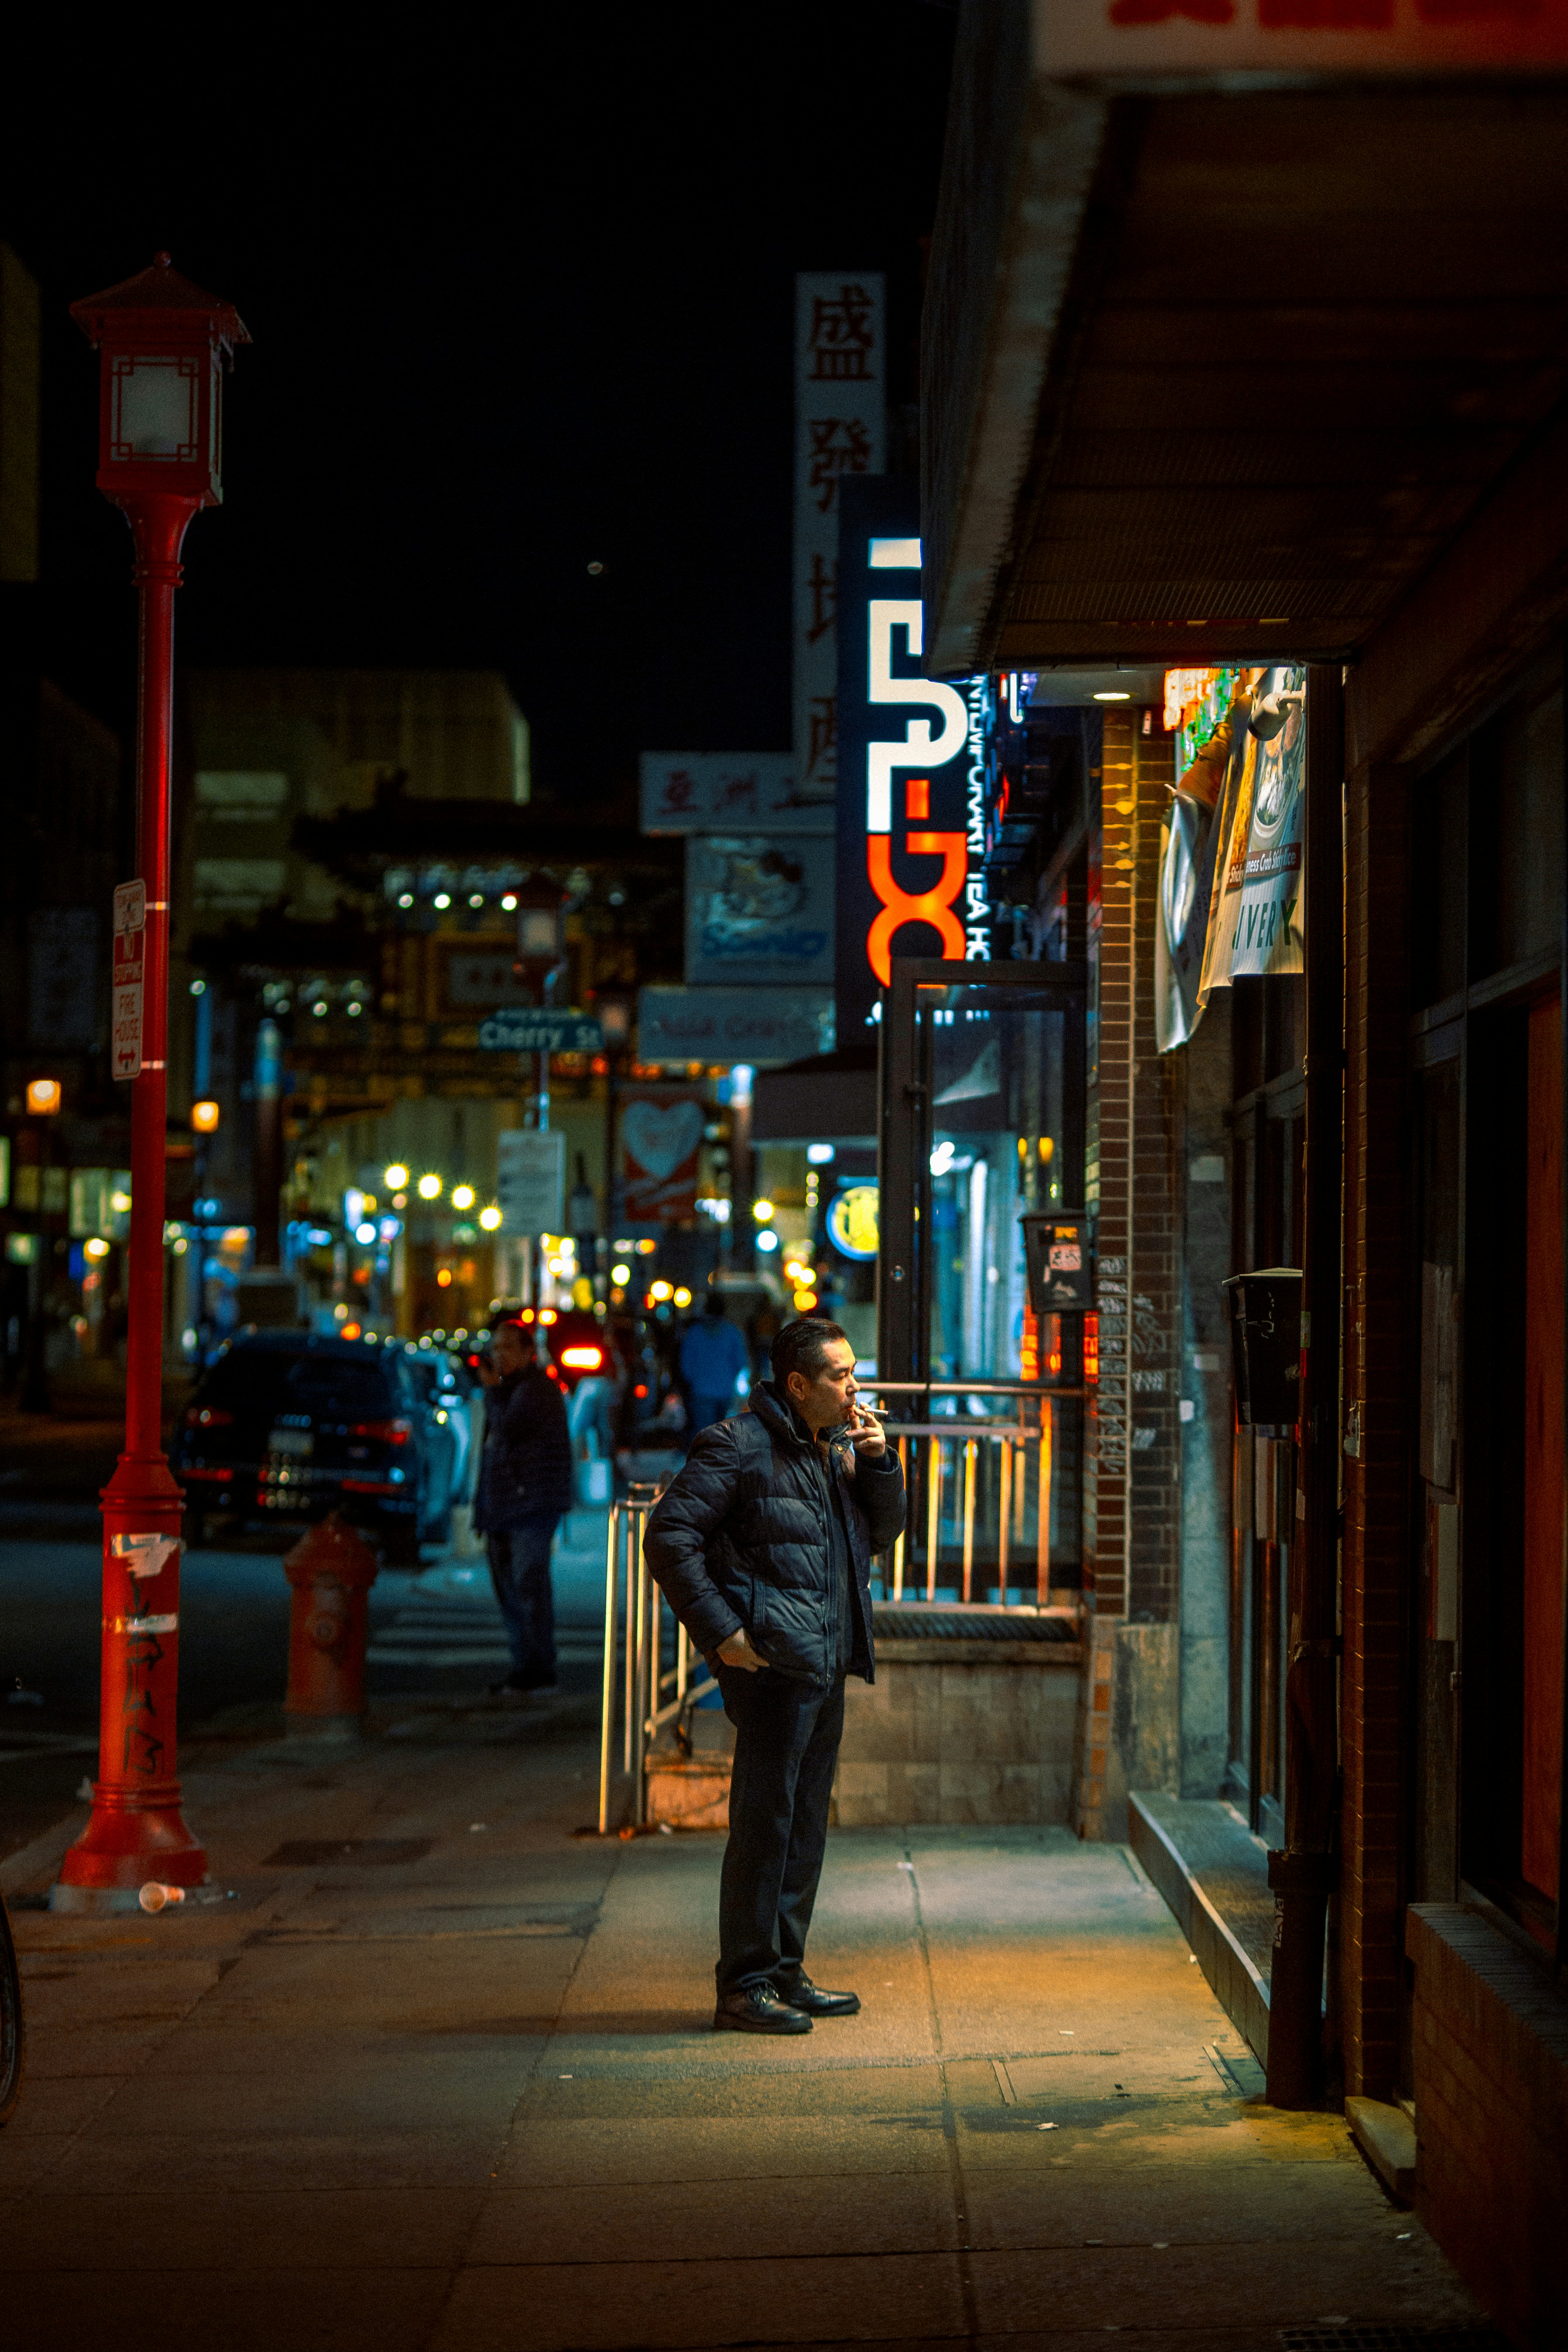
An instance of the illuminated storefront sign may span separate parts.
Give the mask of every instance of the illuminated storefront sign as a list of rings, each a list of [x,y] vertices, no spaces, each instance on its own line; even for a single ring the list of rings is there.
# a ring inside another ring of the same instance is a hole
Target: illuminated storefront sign
[[[953,686],[921,674],[923,632],[917,496],[912,483],[874,478],[843,483],[840,509],[837,992],[840,1045],[865,1033],[895,956],[984,961],[990,953],[989,913],[984,887],[985,751],[990,688],[983,677]]]
[[[876,1258],[879,1245],[879,1189],[875,1183],[861,1182],[845,1187],[835,1196],[827,1211],[826,1224],[829,1240],[841,1254],[858,1263]]]

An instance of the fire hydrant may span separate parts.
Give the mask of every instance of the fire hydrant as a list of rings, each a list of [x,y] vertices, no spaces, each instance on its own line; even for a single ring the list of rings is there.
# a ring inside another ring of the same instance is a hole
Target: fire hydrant
[[[292,1588],[289,1676],[285,1709],[302,1730],[357,1732],[365,1708],[364,1681],[369,1590],[378,1572],[377,1559],[363,1538],[334,1512],[310,1529],[284,1559],[284,1570]]]

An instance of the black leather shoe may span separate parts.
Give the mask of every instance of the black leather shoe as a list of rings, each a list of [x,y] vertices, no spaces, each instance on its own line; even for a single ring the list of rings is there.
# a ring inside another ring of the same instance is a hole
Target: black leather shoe
[[[714,2029],[775,2034],[801,2034],[812,2031],[812,2019],[798,2009],[784,2002],[770,1985],[762,1984],[720,1997],[714,2016]]]
[[[833,1991],[816,1988],[804,1973],[777,1996],[810,2017],[845,2016],[858,2013],[861,2006],[858,1994],[852,1991]]]

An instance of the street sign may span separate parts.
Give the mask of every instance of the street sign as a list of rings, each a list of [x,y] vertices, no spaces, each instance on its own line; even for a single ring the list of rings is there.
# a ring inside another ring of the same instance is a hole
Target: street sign
[[[604,1037],[602,1024],[595,1017],[574,1011],[548,1012],[500,1010],[479,1024],[479,1043],[482,1050],[501,1052],[565,1054],[595,1054],[603,1051]]]
[[[497,1200],[502,1213],[504,1233],[511,1238],[563,1233],[564,1207],[565,1134],[561,1129],[519,1129],[503,1131],[498,1138]]]
[[[134,1080],[142,1068],[143,985],[146,898],[143,881],[137,880],[118,886],[113,892],[113,950],[111,1006],[111,1049],[113,1075],[118,1081]]]

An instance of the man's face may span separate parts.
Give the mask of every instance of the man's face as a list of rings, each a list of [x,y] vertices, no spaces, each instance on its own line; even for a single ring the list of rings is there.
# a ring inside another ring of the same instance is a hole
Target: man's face
[[[789,1374],[785,1384],[793,1402],[813,1433],[848,1422],[858,1389],[854,1372],[854,1350],[847,1340],[826,1342],[826,1360],[814,1376],[797,1370]]]
[[[516,1324],[504,1324],[496,1331],[491,1343],[491,1357],[496,1369],[503,1377],[509,1377],[521,1370],[528,1360],[522,1333]]]

